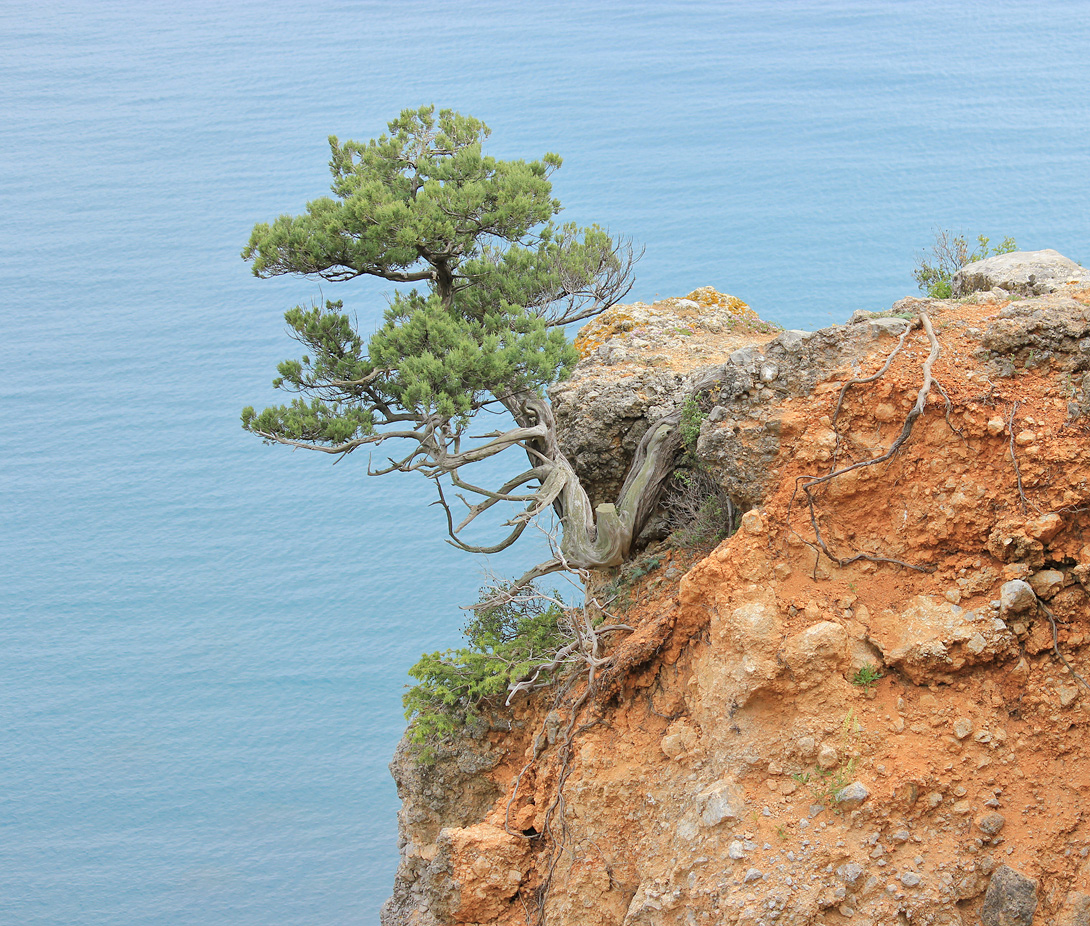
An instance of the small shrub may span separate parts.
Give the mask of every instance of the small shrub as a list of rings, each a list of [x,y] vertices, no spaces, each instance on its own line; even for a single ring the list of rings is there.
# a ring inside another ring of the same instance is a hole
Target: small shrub
[[[682,406],[679,428],[680,434],[685,445],[690,449],[695,448],[700,434],[701,425],[708,415],[702,410],[696,396],[689,396]]]
[[[930,254],[920,255],[917,259],[913,275],[921,291],[933,298],[946,299],[952,297],[952,276],[964,266],[987,257],[1016,251],[1017,247],[1015,239],[1008,237],[989,250],[990,239],[983,235],[978,236],[976,248],[970,253],[965,235],[955,235],[946,229],[936,231]]]
[[[861,688],[868,689],[874,685],[877,680],[883,677],[880,667],[873,664],[869,664],[860,668],[851,678],[851,683],[856,686]]]
[[[540,666],[548,664],[556,653],[572,639],[573,633],[567,626],[563,609],[556,605],[537,600],[506,603],[477,611],[463,630],[470,646],[424,655],[408,672],[418,682],[403,695],[409,742],[424,748],[424,759],[428,756],[427,744],[451,735],[478,716],[481,703],[507,693],[509,685],[531,674]],[[482,590],[486,595],[494,590]]]
[[[671,532],[670,540],[676,547],[691,548],[719,541],[732,535],[737,528],[738,514],[728,494],[715,479],[697,464],[697,468],[676,470],[670,484],[662,505],[667,527]]]

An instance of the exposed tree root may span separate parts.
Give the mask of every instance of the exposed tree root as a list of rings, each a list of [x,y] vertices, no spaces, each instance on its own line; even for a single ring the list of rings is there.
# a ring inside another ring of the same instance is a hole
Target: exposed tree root
[[[818,477],[800,476],[796,478],[794,491],[788,505],[788,520],[799,488],[805,494],[817,545],[828,558],[842,567],[860,560],[899,565],[921,572],[933,572],[934,566],[919,566],[892,558],[862,552],[847,558],[838,556],[831,551],[821,534],[813,492],[818,487],[853,471],[878,465],[891,459],[907,441],[917,420],[923,413],[931,387],[934,383],[932,369],[941,351],[928,315],[921,310],[918,317],[931,345],[929,354],[922,367],[923,380],[915,402],[906,417],[900,433],[885,453],[877,457],[861,461],[839,468],[833,468],[830,472]],[[887,371],[893,358],[902,346],[911,326],[903,334],[881,370],[872,376],[850,380],[842,387],[833,420],[834,431],[845,393],[851,385],[875,381]],[[947,422],[949,423],[950,400],[939,386],[947,404]]]
[[[547,868],[536,889],[536,913],[534,919],[538,926],[544,926],[546,901],[556,867],[566,848],[567,838],[563,789],[569,774],[573,743],[582,732],[600,722],[598,716],[576,727],[579,716],[598,688],[598,670],[612,662],[613,655],[600,655],[600,643],[604,634],[632,628],[622,622],[596,627],[590,609],[609,618],[613,618],[599,600],[588,595],[581,608],[567,609],[569,613],[578,612],[570,622],[576,638],[527,677],[510,684],[507,705],[518,692],[529,692],[541,686],[537,680],[564,665],[583,666],[585,671],[571,672],[555,695],[551,709],[543,718],[541,728],[534,739],[532,755],[519,771],[505,806],[503,827],[507,834],[530,840],[542,840],[548,854]],[[523,832],[511,827],[510,816],[525,776],[535,765],[548,747],[547,726],[550,717],[559,711],[572,689],[582,679],[586,680],[585,688],[567,709],[569,719],[556,753],[557,778],[551,801],[544,814],[540,832]],[[534,590],[508,587],[497,592],[505,601],[524,602],[532,598],[567,607],[559,598]],[[584,589],[589,578],[585,570],[575,570],[565,565],[565,571],[577,575]],[[554,553],[563,563],[563,555],[554,545]],[[555,535],[549,534],[550,542],[555,541]]]
[[[1075,670],[1070,663],[1061,652],[1058,645],[1058,631],[1055,617],[1050,608],[1042,601],[1038,597],[1037,605],[1040,610],[1044,611],[1050,622],[1053,642],[1053,651],[1077,682],[1090,691],[1090,686]]]
[[[1020,402],[1015,401],[1012,407],[1008,421],[1008,427],[1010,447],[1010,453],[1016,477],[1022,513],[1024,514],[1028,513],[1028,508],[1019,466],[1016,454],[1015,447],[1014,418]]]
[[[887,358],[881,369],[868,377],[858,377],[850,379],[844,383],[840,391],[832,419],[832,427],[836,440],[833,454],[832,465],[834,470],[840,447],[840,434],[836,427],[846,394],[853,386],[866,384],[877,381],[888,371],[894,359],[902,348],[908,335],[916,326],[915,321],[907,326],[900,336],[898,342]]]

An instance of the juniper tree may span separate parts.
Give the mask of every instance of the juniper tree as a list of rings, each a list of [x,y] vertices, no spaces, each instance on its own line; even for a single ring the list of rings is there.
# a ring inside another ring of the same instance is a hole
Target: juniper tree
[[[285,314],[290,334],[305,348],[301,358],[280,363],[274,386],[298,394],[286,405],[242,412],[243,427],[268,441],[341,455],[389,441],[400,449],[372,474],[418,471],[435,482],[451,542],[470,552],[496,552],[512,544],[536,515],[553,508],[564,532],[556,558],[536,568],[525,580],[565,565],[577,568],[619,564],[627,556],[671,467],[675,419],[665,419],[646,433],[616,504],[592,505],[560,446],[546,387],[569,372],[578,358],[564,327],[603,312],[630,291],[635,253],[596,224],[588,228],[554,222],[562,206],[552,195],[550,177],[562,162],[554,153],[533,161],[494,159],[482,151],[490,129],[475,118],[427,107],[405,111],[388,125],[389,133],[363,143],[330,138],[333,195],[306,204],[306,213],[256,225],[243,254],[259,278],[291,273],[339,282],[367,275],[413,287],[392,296],[379,329],[365,340],[338,300],[293,308]],[[528,461],[524,470],[499,486],[478,486],[466,471],[475,463],[517,447]],[[461,533],[483,513],[502,503],[518,506],[501,539],[489,545],[470,544]],[[511,428],[475,437],[468,430],[480,411],[503,407],[510,414]],[[456,514],[448,495],[452,489],[466,506]]]

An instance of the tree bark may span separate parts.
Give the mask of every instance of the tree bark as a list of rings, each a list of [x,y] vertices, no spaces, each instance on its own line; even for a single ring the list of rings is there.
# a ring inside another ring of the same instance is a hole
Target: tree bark
[[[639,534],[657,505],[665,482],[672,471],[680,440],[677,429],[681,413],[678,409],[653,424],[641,439],[616,503],[603,503],[593,507],[572,465],[560,447],[552,407],[544,398],[531,392],[522,392],[503,402],[521,426],[545,425],[545,436],[528,447],[527,453],[532,465],[559,470],[563,485],[554,503],[563,531],[560,552],[567,566],[579,569],[618,566],[627,559]]]

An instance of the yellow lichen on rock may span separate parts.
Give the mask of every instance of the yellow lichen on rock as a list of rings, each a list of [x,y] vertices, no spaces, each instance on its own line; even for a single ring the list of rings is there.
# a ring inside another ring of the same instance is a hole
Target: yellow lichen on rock
[[[678,319],[692,318],[689,334],[697,329],[701,316],[713,314],[719,325],[725,320],[735,319],[753,323],[760,322],[757,313],[738,297],[718,292],[712,285],[696,289],[685,297],[670,297],[649,305],[642,303],[614,306],[587,324],[577,335],[573,344],[584,359],[602,345],[613,338],[667,320],[676,325]]]
[[[740,318],[754,321],[758,320],[757,313],[747,304],[736,297],[718,292],[713,286],[705,286],[697,289],[687,295],[684,299],[695,302],[702,307],[724,309]],[[676,300],[667,300],[667,302],[680,301]]]

